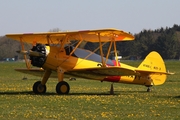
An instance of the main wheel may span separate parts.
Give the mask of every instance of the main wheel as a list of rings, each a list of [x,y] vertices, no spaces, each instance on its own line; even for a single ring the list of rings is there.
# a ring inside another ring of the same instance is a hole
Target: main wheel
[[[36,94],[41,94],[46,92],[46,85],[42,85],[41,82],[42,81],[38,81],[34,83],[33,88],[33,92]]]
[[[70,89],[70,87],[68,83],[64,81],[59,82],[56,86],[56,92],[59,94],[68,94]]]

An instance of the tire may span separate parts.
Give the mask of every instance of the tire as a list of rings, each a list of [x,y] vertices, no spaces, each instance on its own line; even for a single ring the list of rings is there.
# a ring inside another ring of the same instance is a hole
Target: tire
[[[56,86],[56,90],[57,94],[68,94],[70,90],[70,87],[68,83],[64,81],[59,82]]]
[[[34,83],[33,88],[33,92],[36,94],[42,94],[46,92],[46,85],[42,85],[41,82],[42,81],[38,81]]]

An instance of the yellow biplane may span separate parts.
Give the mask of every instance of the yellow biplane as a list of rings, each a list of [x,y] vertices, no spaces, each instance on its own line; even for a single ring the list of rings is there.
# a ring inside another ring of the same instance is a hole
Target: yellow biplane
[[[52,72],[56,70],[57,74],[58,82],[56,86],[56,92],[59,94],[68,94],[70,90],[69,84],[63,80],[64,78],[64,74],[66,74],[74,76],[102,81],[125,83],[134,84],[144,85],[148,87],[147,91],[150,91],[150,87],[154,85],[160,85],[164,83],[166,79],[166,75],[171,74],[168,72],[166,72],[166,68],[163,60],[159,54],[154,51],[150,53],[140,65],[136,68],[119,62],[117,56],[116,42],[121,41],[125,41],[134,40],[134,36],[128,33],[121,30],[113,29],[100,29],[96,30],[73,31],[69,32],[58,32],[36,33],[14,34],[7,34],[6,36],[9,38],[20,41],[22,48],[22,50],[18,52],[24,54],[25,59],[27,68],[16,69],[17,71],[36,75],[36,74],[44,72],[42,80],[34,83],[33,88],[33,92],[37,94],[46,93],[46,83]],[[99,43],[99,46],[93,51],[82,49],[82,44],[88,42],[93,42]],[[33,48],[27,51],[24,48],[24,43],[28,43],[33,44]],[[108,59],[113,48],[115,60]],[[109,43],[107,52],[105,54],[103,47],[107,43]],[[35,66],[40,68],[31,68],[31,65]],[[26,55],[29,55],[29,59],[26,58]],[[96,54],[98,49],[100,54]]]

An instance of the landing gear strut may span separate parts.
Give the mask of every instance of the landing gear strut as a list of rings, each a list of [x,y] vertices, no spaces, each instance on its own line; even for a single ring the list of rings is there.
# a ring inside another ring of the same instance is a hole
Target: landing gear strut
[[[56,92],[59,94],[68,94],[70,90],[70,87],[68,83],[64,81],[63,82],[64,74],[65,70],[60,67],[58,67],[57,72],[58,76],[58,80],[59,82],[56,86]]]
[[[36,94],[41,94],[46,92],[46,85],[45,85],[47,81],[51,74],[51,70],[47,69],[46,68],[42,81],[38,81],[34,83],[33,88],[33,92]],[[64,71],[62,69],[58,69],[58,80],[59,82],[56,86],[56,92],[59,94],[68,94],[70,90],[70,87],[68,83],[64,81],[63,82]]]
[[[33,88],[33,92],[36,94],[41,94],[46,92],[46,85],[45,85],[48,79],[51,74],[51,70],[47,69],[46,69],[44,74],[43,77],[42,81],[38,81],[34,83]]]
[[[113,82],[111,85],[110,91],[110,95],[114,95],[114,91]]]

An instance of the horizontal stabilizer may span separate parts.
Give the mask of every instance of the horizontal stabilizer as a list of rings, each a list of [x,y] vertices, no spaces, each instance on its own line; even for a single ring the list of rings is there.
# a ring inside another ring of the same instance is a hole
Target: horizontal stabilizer
[[[140,70],[136,69],[136,73],[137,72],[140,74],[148,74],[146,75],[153,74],[162,74],[169,75],[173,75],[175,73],[167,72],[156,71],[146,70]]]

